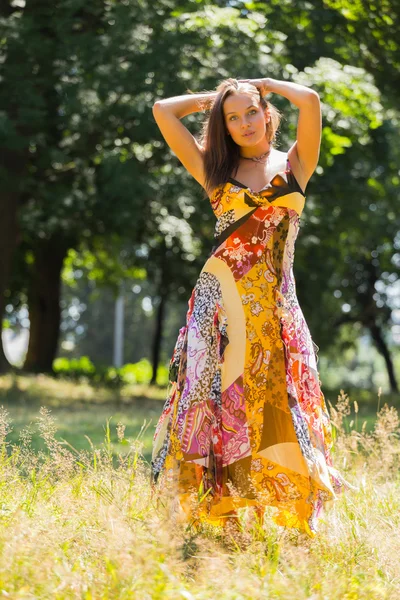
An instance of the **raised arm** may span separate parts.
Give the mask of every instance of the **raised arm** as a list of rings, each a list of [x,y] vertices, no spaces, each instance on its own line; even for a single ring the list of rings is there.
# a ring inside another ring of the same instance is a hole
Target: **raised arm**
[[[300,186],[304,190],[318,163],[321,139],[321,109],[319,96],[317,92],[306,86],[290,82],[267,78],[257,79],[239,80],[249,82],[259,88],[262,96],[271,92],[285,97],[299,109],[296,140],[288,152],[288,156],[294,174]]]
[[[299,108],[296,140],[288,152],[288,156],[293,171],[296,178],[303,190],[304,190],[318,163],[321,139],[321,109],[319,96],[317,92],[305,86],[295,83],[266,78],[266,91],[279,94],[285,97],[292,103]]]
[[[188,94],[169,98],[157,101],[153,106],[153,115],[158,126],[167,144],[176,155],[180,161],[193,177],[204,187],[204,174],[202,154],[203,150],[196,139],[185,126],[181,123],[181,119],[186,115],[204,110],[207,106],[211,98],[216,93],[210,93]]]

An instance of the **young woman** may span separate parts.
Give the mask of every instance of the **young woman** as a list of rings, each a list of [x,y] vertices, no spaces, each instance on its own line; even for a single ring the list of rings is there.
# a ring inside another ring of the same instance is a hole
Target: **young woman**
[[[221,525],[238,515],[237,509],[252,505],[260,517],[270,505],[275,523],[315,535],[322,506],[350,486],[333,466],[330,452],[332,445],[330,418],[320,386],[315,346],[297,299],[293,272],[294,246],[305,201],[306,186],[318,163],[321,133],[321,113],[318,93],[307,87],[286,81],[265,78],[252,80],[225,79],[214,92],[178,96],[155,102],[153,110],[154,117],[167,143],[182,163],[206,191],[216,218],[215,245],[199,276],[188,303],[186,323],[180,330],[170,364],[170,382],[167,398],[154,435],[152,463],[153,488],[161,481],[176,497],[186,517]],[[274,143],[281,115],[264,96],[271,92],[285,97],[299,108],[297,139],[287,152],[276,150]],[[182,117],[203,109],[210,109],[199,142],[181,122]]]

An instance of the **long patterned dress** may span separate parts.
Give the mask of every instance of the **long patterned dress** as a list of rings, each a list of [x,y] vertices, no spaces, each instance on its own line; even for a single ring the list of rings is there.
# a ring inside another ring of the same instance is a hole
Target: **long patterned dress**
[[[253,505],[259,510],[267,506],[276,507],[272,518],[280,525],[296,528],[314,537],[325,502],[335,499],[337,494],[351,487],[333,466],[330,451],[332,447],[331,425],[317,370],[317,350],[298,302],[293,271],[294,247],[305,197],[292,171],[286,154],[285,168],[257,193],[233,178],[215,189],[211,197],[211,205],[217,220],[215,230],[215,245],[199,276],[188,303],[186,323],[180,330],[170,363],[168,395],[154,434],[152,460],[152,482],[172,485],[181,506],[190,518],[194,493],[198,495],[201,519],[221,525],[225,516],[242,506]]]

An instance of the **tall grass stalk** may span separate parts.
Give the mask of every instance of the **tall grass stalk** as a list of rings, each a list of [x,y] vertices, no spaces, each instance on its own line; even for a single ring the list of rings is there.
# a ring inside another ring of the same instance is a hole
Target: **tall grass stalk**
[[[45,450],[37,451],[31,447],[33,428],[30,424],[20,432],[18,443],[11,444],[7,439],[12,429],[8,412],[3,406],[0,410],[0,597],[15,598],[110,600],[220,599],[373,600],[397,600],[400,596],[400,571],[398,557],[400,553],[400,429],[397,411],[386,404],[381,408],[379,394],[377,417],[373,430],[367,433],[364,423],[358,428],[358,406],[341,390],[334,407],[329,403],[334,436],[333,457],[335,465],[356,488],[339,497],[325,513],[317,537],[312,539],[293,530],[285,530],[274,524],[268,509],[263,525],[248,509],[241,510],[236,528],[190,527],[177,515],[171,518],[176,501],[153,495],[149,482],[149,465],[143,457],[143,434],[149,424],[145,422],[138,437],[129,439],[121,422],[116,425],[117,442],[113,442],[111,419],[106,420],[104,443],[97,449],[87,435],[88,449],[78,450],[56,437],[57,427],[49,408],[41,407],[35,425],[45,445]]]

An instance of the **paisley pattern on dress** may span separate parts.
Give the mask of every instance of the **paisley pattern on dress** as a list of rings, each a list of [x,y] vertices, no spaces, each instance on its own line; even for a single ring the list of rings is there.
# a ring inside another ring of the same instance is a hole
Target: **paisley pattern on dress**
[[[220,216],[216,223],[214,233],[214,238],[218,238],[225,229],[230,225],[234,224],[236,219],[235,217],[235,213],[234,209],[230,209]]]
[[[198,508],[202,520],[221,525],[225,516],[241,506],[275,507],[273,518],[278,524],[299,529],[314,537],[326,501],[334,500],[343,491],[353,488],[333,465],[331,455],[333,441],[329,415],[321,388],[317,366],[317,346],[313,341],[297,298],[293,268],[295,243],[299,230],[305,197],[287,161],[285,170],[276,174],[262,190],[256,192],[232,178],[215,189],[210,200],[216,218],[215,245],[200,274],[189,300],[185,326],[180,329],[170,363],[168,393],[154,436],[151,468],[153,485],[162,482],[166,489],[172,487],[187,517],[191,517],[193,495],[204,498]]]

